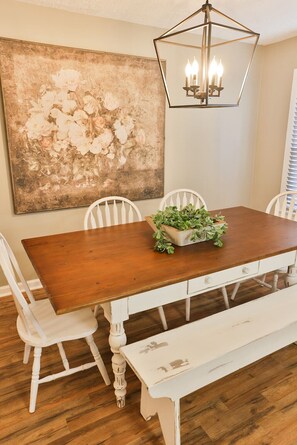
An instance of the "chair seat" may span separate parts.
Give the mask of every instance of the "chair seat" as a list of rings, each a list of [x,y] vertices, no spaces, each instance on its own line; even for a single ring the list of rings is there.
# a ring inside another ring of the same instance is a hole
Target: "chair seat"
[[[38,346],[45,347],[59,342],[73,340],[83,338],[93,334],[97,329],[98,325],[93,313],[90,308],[83,309],[70,313],[59,315],[56,314],[51,304],[49,299],[44,299],[28,305],[35,317],[38,321],[46,336],[46,340],[41,338],[38,334],[28,334],[20,317],[17,318],[17,330],[22,340],[32,346]]]

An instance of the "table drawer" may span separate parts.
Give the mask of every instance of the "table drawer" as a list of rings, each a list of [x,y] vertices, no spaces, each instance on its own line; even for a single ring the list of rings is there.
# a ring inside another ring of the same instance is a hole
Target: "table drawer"
[[[172,285],[168,285],[163,287],[148,291],[128,297],[128,312],[130,315],[136,313],[146,310],[154,308],[183,299],[187,296],[187,282],[186,281],[178,283]]]
[[[246,277],[257,275],[259,266],[259,261],[256,261],[221,271],[217,272],[207,275],[199,277],[193,279],[188,281],[188,295],[198,292],[202,290],[227,284],[230,282],[242,279]]]
[[[285,267],[296,264],[295,263],[296,255],[296,251],[292,251],[290,252],[286,252],[286,253],[260,260],[259,271],[259,275],[265,274],[265,273],[273,271],[283,267]]]

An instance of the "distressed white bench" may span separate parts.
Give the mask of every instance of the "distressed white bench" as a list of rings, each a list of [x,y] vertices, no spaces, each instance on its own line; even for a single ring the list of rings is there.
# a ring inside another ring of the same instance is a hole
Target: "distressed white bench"
[[[180,399],[196,390],[264,357],[292,343],[297,340],[297,285],[288,288],[236,307],[172,330],[163,332],[144,340],[120,348],[121,352],[142,383],[140,412],[147,421],[154,414],[158,414],[164,439],[166,445],[180,445]]]

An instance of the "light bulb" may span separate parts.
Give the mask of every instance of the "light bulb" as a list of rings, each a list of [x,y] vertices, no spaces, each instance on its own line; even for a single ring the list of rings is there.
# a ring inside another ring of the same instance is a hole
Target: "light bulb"
[[[188,59],[188,62],[185,68],[185,73],[187,78],[190,78],[192,71],[192,67]]]
[[[217,68],[218,66],[215,57],[214,57],[210,65],[209,70],[209,83],[212,84],[214,83],[214,77],[217,72]]]
[[[198,78],[199,66],[197,61],[195,57],[192,63],[192,72],[193,84],[194,86],[198,86]]]
[[[217,72],[218,78],[221,78],[222,77],[224,72],[224,68],[222,64],[221,59],[220,62],[217,67]]]
[[[220,62],[217,67],[217,77],[218,81],[217,83],[219,88],[223,87],[222,86],[222,79],[224,71],[224,68],[221,62],[221,59]]]
[[[192,63],[192,73],[193,77],[194,75],[198,76],[199,66],[197,61],[195,57],[194,58],[194,59]]]

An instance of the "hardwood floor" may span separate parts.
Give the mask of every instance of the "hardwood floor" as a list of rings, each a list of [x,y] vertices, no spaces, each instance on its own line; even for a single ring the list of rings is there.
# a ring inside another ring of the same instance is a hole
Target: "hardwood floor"
[[[116,406],[112,386],[106,387],[100,375],[95,368],[58,380],[40,385],[36,412],[30,415],[28,411],[32,356],[27,366],[22,363],[23,345],[17,334],[15,326],[16,312],[11,297],[0,299],[0,412],[1,416],[0,443],[8,445],[42,444],[61,445],[65,444],[82,445],[163,445],[163,441],[158,419],[154,417],[146,423],[139,414],[140,383],[131,370],[127,370],[128,391],[126,407],[120,411]],[[182,445],[297,445],[297,346],[294,344],[270,356],[198,391],[183,399],[181,405]],[[130,342],[158,333],[163,329],[156,309],[132,317],[126,324],[126,332]],[[191,320],[195,320],[225,309],[223,299],[218,290],[192,298]],[[96,340],[111,377],[110,354],[108,344],[108,324],[100,311],[99,318],[100,329],[96,335]],[[63,370],[56,346],[43,350],[41,374]],[[267,293],[267,289],[260,287],[251,280],[243,284],[233,305],[240,304]],[[79,363],[89,355],[88,347],[82,340],[64,345],[71,364]],[[183,324],[185,303],[182,302],[164,307],[170,329]],[[43,296],[40,290],[36,297]]]

